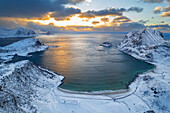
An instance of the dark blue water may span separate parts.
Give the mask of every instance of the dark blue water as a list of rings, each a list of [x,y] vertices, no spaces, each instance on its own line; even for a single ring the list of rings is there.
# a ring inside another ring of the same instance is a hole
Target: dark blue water
[[[39,40],[46,45],[53,46],[60,46],[56,48],[50,48],[44,52],[35,53],[30,57],[17,57],[12,61],[17,61],[22,59],[26,59],[30,60],[36,64],[55,72],[59,74],[64,76],[65,78],[62,85],[60,85],[60,88],[66,89],[74,91],[96,91],[111,90],[115,90],[126,89],[128,84],[135,78],[138,73],[144,72],[153,68],[154,66],[138,60],[117,50],[113,47],[109,48],[98,46],[105,41],[109,41],[115,46],[121,41],[125,34],[64,34],[58,34],[56,35],[45,36],[41,36],[35,37]]]

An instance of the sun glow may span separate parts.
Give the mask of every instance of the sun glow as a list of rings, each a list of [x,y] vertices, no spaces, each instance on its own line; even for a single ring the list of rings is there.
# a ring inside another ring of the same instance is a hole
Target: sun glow
[[[47,25],[52,24],[57,27],[61,27],[74,26],[80,26],[87,27],[85,26],[91,27],[95,27],[99,26],[104,25],[107,23],[110,23],[110,21],[106,22],[101,21],[101,18],[109,18],[109,16],[105,16],[92,18],[91,19],[78,17],[81,15],[77,14],[73,16],[68,19],[64,20],[56,20],[56,19],[52,17],[48,17],[48,19],[37,19],[31,20],[32,22],[41,24],[42,25]],[[95,24],[93,23],[96,22]]]

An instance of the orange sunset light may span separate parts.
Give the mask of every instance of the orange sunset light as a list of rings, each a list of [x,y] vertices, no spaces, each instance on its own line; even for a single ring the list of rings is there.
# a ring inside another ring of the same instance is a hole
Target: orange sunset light
[[[74,15],[68,19],[64,20],[57,20],[53,17],[51,17],[48,15],[46,16],[49,16],[44,18],[46,19],[38,19],[28,20],[42,25],[47,25],[52,24],[57,27],[61,27],[74,26],[82,26],[95,27],[103,25],[108,24],[112,21],[108,20],[110,21],[106,22],[101,21],[101,18],[109,18],[109,16],[105,16],[90,18],[91,19],[78,17],[80,16],[80,14],[76,14]],[[96,22],[98,23],[93,23]]]

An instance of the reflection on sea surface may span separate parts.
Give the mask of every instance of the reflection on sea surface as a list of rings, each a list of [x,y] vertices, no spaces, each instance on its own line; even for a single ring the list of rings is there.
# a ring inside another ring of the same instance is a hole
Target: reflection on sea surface
[[[116,90],[125,89],[128,83],[132,81],[135,77],[137,73],[143,72],[153,68],[153,65],[148,64],[144,62],[137,60],[132,57],[125,54],[117,50],[113,47],[107,48],[100,46],[99,45],[105,41],[109,41],[115,46],[121,41],[124,34],[56,34],[58,35],[42,36],[35,37],[43,43],[50,46],[60,46],[56,48],[49,48],[47,51],[33,54],[33,56],[28,58],[23,59],[28,59],[34,62],[34,63],[64,76],[65,78],[62,85],[61,84],[60,88],[76,91],[91,91],[112,90]],[[19,57],[14,59],[20,59]]]

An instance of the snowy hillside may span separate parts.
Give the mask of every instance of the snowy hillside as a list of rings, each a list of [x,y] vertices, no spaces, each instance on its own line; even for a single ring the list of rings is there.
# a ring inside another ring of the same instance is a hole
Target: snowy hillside
[[[150,61],[155,61],[159,60],[161,54],[161,57],[162,55],[161,60],[167,59],[166,58],[169,54],[169,47],[170,47],[168,43],[163,39],[163,36],[161,32],[155,30],[149,29],[143,29],[143,30],[135,32],[131,32],[126,35],[123,40],[118,46],[117,48],[122,51],[128,54],[133,56],[138,59],[144,60],[149,62]]]
[[[47,46],[46,46],[38,41],[37,39],[29,38],[27,38],[9,45],[2,47],[0,47],[0,59],[8,59],[8,60],[14,56],[14,55],[23,56],[27,56],[29,52],[30,53],[39,51],[43,51],[49,47]]]
[[[63,78],[64,77],[54,74],[54,73],[40,67],[35,66],[34,64],[29,61],[21,61],[16,63],[6,64],[1,64],[0,67],[0,112],[21,112],[56,113],[101,113],[143,113],[147,111],[150,113],[152,110],[152,113],[169,113],[170,109],[169,106],[170,98],[170,91],[169,87],[170,77],[168,68],[165,66],[160,66],[156,69],[140,75],[130,86],[130,91],[126,93],[120,94],[114,94],[94,95],[72,94],[59,91],[57,88]]]
[[[55,90],[56,87],[60,84],[63,77],[50,73],[39,68],[28,61],[23,61],[13,64],[1,66],[0,67],[0,101],[0,111],[4,111],[9,112],[37,112],[37,107],[41,107],[36,105],[34,102],[41,104],[41,102],[49,103],[50,102],[47,98],[49,92],[54,92],[51,90]]]
[[[135,57],[146,61],[155,64],[155,69],[149,71],[139,75],[134,82],[130,84],[128,92],[119,94],[104,94],[100,95],[78,94],[68,93],[60,91],[57,87],[61,84],[63,77],[56,74],[46,69],[36,66],[32,62],[28,61],[20,61],[15,63],[11,63],[7,64],[1,63],[0,66],[0,112],[7,113],[11,112],[50,113],[169,113],[170,111],[170,70],[169,71],[170,63],[170,48],[169,43],[164,40],[159,32],[152,30],[145,30],[137,32],[128,34],[118,47],[122,51]],[[4,47],[0,49],[0,57],[8,58],[7,55],[12,55],[16,54],[21,55],[25,55],[30,52],[41,50],[48,48],[35,39],[26,39],[21,41],[20,41]]]
[[[35,37],[36,35],[36,33],[32,30],[27,29],[23,28],[18,28],[10,29],[0,28],[0,38],[4,38],[17,37]]]

